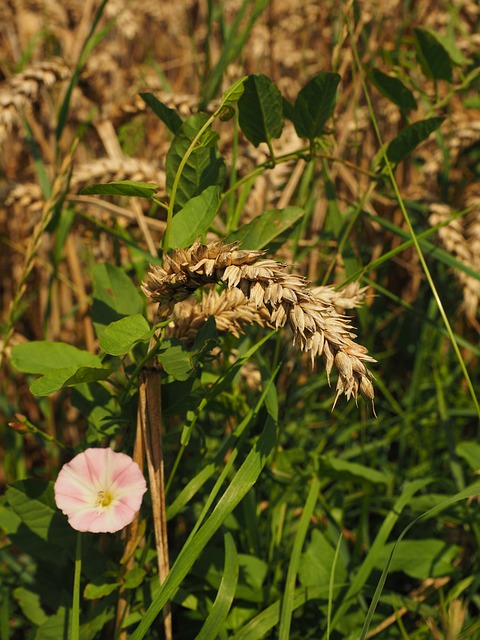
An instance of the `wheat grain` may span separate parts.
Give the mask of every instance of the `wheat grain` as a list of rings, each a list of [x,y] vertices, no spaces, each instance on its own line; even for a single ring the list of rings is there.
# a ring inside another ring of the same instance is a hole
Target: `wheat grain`
[[[196,243],[188,249],[176,249],[171,256],[167,255],[163,266],[152,266],[142,286],[142,290],[148,298],[159,303],[159,314],[170,314],[178,301],[185,300],[199,287],[217,282],[223,282],[228,289],[239,289],[243,294],[257,309],[266,309],[269,317],[268,323],[278,330],[288,323],[293,333],[293,344],[310,355],[313,367],[316,356],[323,356],[328,379],[334,366],[338,372],[335,403],[340,395],[357,398],[359,392],[373,402],[374,392],[370,373],[364,363],[376,361],[367,352],[366,348],[354,342],[355,336],[348,318],[336,312],[331,293],[325,297],[320,290],[313,293],[302,276],[286,271],[286,265],[264,257],[261,251],[239,250],[236,243],[225,245],[218,240],[207,245]]]
[[[48,60],[31,66],[4,82],[0,88],[0,142],[1,144],[12,130],[20,125],[20,113],[38,102],[42,88],[48,88],[67,77],[69,73],[68,67],[61,60]]]

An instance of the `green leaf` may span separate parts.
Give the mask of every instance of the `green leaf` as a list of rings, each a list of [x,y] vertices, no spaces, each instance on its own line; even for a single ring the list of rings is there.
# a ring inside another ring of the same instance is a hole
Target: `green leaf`
[[[183,122],[181,118],[175,110],[168,107],[154,96],[152,93],[141,92],[139,95],[155,114],[169,129],[174,135],[179,130]]]
[[[334,561],[335,553],[335,549],[319,529],[314,529],[311,536],[311,540],[302,556],[299,571],[299,580],[302,586],[309,587],[322,586],[327,590]],[[337,561],[335,569],[336,585],[343,583],[346,579],[347,575],[345,566],[341,561]]]
[[[59,607],[55,614],[51,615],[37,630],[32,640],[58,640],[65,637],[65,629],[70,625],[70,617],[71,611],[65,607]],[[86,636],[82,636],[82,640],[87,640]]]
[[[2,516],[2,527],[14,545],[18,546],[22,551],[42,560],[46,560],[58,566],[63,565],[69,555],[73,553],[76,537],[74,530],[69,526],[65,517],[58,511],[54,500],[53,483],[37,480],[30,480],[16,481],[8,486],[5,495],[8,506],[15,514],[19,520],[5,520]]]
[[[94,300],[91,312],[96,334],[100,337],[105,327],[115,321],[123,317],[142,313],[145,302],[137,287],[122,269],[107,263],[100,263],[93,268],[93,296]]]
[[[414,578],[422,580],[451,574],[454,570],[452,563],[460,551],[460,547],[437,539],[419,539],[415,540],[402,540],[396,544],[392,542],[386,545],[376,559],[376,568],[382,570],[388,561],[395,545],[395,552],[392,557],[389,568],[390,572],[395,571],[400,571]]]
[[[136,630],[130,636],[130,640],[141,640],[148,631],[156,617],[178,588],[207,544],[223,523],[254,485],[267,461],[276,446],[276,425],[269,417],[259,438],[236,473],[229,485],[206,521],[187,541],[180,552],[169,574]]]
[[[177,380],[183,381],[187,380],[193,371],[193,367],[191,359],[192,353],[187,350],[181,342],[175,339],[164,340],[160,349],[157,355],[158,360],[161,363],[167,374],[171,375]]]
[[[287,640],[290,636],[290,632],[295,604],[295,586],[297,579],[298,571],[301,559],[301,553],[304,543],[318,499],[321,485],[321,481],[319,477],[314,476],[311,482],[309,492],[297,528],[290,557],[284,591],[280,618],[280,622],[278,636],[279,640]]]
[[[295,116],[294,123],[298,136],[311,140],[322,135],[325,124],[331,116],[334,110],[336,95],[336,91],[341,78],[338,73],[328,72],[322,72],[313,78],[302,88],[297,97],[294,108]]]
[[[179,212],[173,216],[170,239],[170,245],[177,248],[190,246],[198,237],[206,233],[213,221],[219,207],[221,191],[219,186],[213,185],[208,187],[198,196],[191,198]]]
[[[262,74],[254,74],[249,76],[244,85],[244,91],[238,103],[240,127],[249,141],[256,146],[263,142],[269,143],[274,138],[280,137],[284,123],[282,97],[279,90],[272,80]]]
[[[121,585],[120,582],[104,582],[105,578],[103,576],[98,578],[99,583],[91,582],[86,585],[83,593],[83,597],[88,600],[94,600],[102,598],[109,595],[114,592],[118,590]]]
[[[102,363],[99,357],[86,351],[81,350],[69,344],[61,342],[43,341],[31,341],[33,342],[23,343],[16,345],[12,348],[12,356],[11,361],[13,366],[24,373],[44,374],[52,371],[61,370],[70,367],[77,368],[84,366],[98,368],[102,368]]]
[[[480,469],[480,444],[474,441],[463,441],[456,446],[455,451],[458,456],[463,458],[471,468],[473,471],[478,472]]]
[[[415,110],[418,106],[413,94],[404,84],[400,79],[385,74],[377,68],[373,68],[370,73],[369,76],[372,82],[381,93],[399,107],[404,110]]]
[[[110,195],[133,196],[151,199],[158,189],[158,185],[152,183],[148,183],[125,180],[120,181],[116,181],[104,184],[100,184],[88,185],[79,192],[83,195]]]
[[[408,155],[423,141],[433,132],[438,129],[444,120],[442,117],[433,117],[412,124],[403,129],[395,139],[390,142],[387,148],[387,155],[389,162],[398,163]]]
[[[349,610],[357,601],[356,596],[361,590],[367,581],[376,564],[378,556],[382,553],[388,537],[406,505],[408,504],[410,499],[419,491],[428,485],[432,481],[429,479],[422,479],[409,482],[404,486],[401,494],[396,500],[389,512],[385,516],[383,522],[363,562],[357,570],[351,581],[339,607],[335,611],[333,616],[331,629],[333,630],[338,622],[346,615]]]
[[[221,99],[220,109],[231,106],[235,105],[241,97],[244,91],[244,85],[246,80],[248,76],[244,76],[235,82],[227,89],[224,92]]]
[[[441,44],[448,54],[453,64],[459,66],[470,64],[474,61],[473,60],[464,56],[463,52],[459,49],[454,39],[431,30],[425,30],[432,36]]]
[[[294,206],[290,206],[283,209],[274,209],[265,212],[228,236],[227,241],[230,242],[238,241],[245,249],[261,249],[267,246],[276,238],[290,228],[302,218],[304,214],[304,209]]]
[[[229,532],[225,536],[225,558],[223,574],[219,589],[211,610],[205,622],[199,632],[196,636],[196,640],[211,640],[217,637],[223,628],[235,595],[239,573],[239,566],[238,557],[233,538]]]
[[[22,612],[27,618],[31,622],[36,626],[39,626],[43,624],[47,621],[48,617],[43,609],[41,605],[40,598],[38,594],[23,587],[19,587],[14,590],[12,595],[17,602]]]
[[[222,185],[225,177],[225,164],[223,159],[216,148],[212,146],[204,146],[201,139],[197,146],[192,152],[183,168],[176,196],[175,211],[185,206],[190,199],[201,194],[208,187],[214,185]],[[185,155],[196,135],[205,124],[210,117],[205,114],[195,114],[186,120],[177,132],[167,153],[166,166],[166,186],[168,195],[170,196],[177,171]],[[211,145],[213,139],[207,130],[205,139]]]
[[[143,582],[145,578],[146,574],[145,570],[137,566],[126,572],[124,579],[124,587],[127,589],[135,589],[140,586]]]
[[[326,467],[330,469],[343,478],[348,479],[353,479],[370,482],[374,484],[388,484],[390,481],[389,477],[385,474],[370,467],[331,456],[325,456],[321,458]]]
[[[452,65],[450,57],[445,48],[431,32],[425,29],[415,28],[414,32],[417,51],[417,56],[423,72],[426,77],[438,80],[452,81]]]
[[[153,332],[145,318],[140,313],[132,316],[128,316],[112,323],[105,328],[99,341],[100,346],[107,354],[119,356],[128,353],[135,343],[149,340]]]
[[[113,369],[109,368],[81,367],[68,367],[48,372],[43,376],[33,382],[30,386],[30,390],[34,395],[41,396],[49,395],[63,388],[101,380],[106,380],[112,373]]]

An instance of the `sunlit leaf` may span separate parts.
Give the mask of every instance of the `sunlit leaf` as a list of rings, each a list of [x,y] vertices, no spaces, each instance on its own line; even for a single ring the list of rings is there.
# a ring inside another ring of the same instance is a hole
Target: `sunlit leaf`
[[[79,192],[83,195],[91,195],[95,194],[102,195],[110,195],[133,196],[146,198],[150,199],[158,190],[158,185],[151,183],[138,182],[127,180],[123,180],[102,184],[95,184],[87,186]]]

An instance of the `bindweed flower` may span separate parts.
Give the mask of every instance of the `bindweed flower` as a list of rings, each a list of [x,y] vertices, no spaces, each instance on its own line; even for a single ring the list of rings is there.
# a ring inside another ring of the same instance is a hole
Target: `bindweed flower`
[[[115,452],[111,449],[89,448],[78,455],[62,467],[54,486],[56,504],[68,518],[69,524],[78,531],[98,533],[103,532],[116,532],[132,522],[141,505],[143,495],[147,489],[145,479],[138,465],[126,454]]]

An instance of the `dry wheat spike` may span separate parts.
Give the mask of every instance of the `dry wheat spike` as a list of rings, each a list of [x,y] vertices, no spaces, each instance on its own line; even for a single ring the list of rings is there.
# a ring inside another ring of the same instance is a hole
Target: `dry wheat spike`
[[[0,88],[0,143],[7,137],[14,127],[18,127],[20,123],[19,112],[25,110],[38,101],[42,87],[51,87],[57,82],[66,78],[70,73],[68,68],[61,60],[51,60],[38,63],[27,68],[22,72],[3,82]]]
[[[177,302],[187,299],[197,289],[205,285],[221,282],[229,289],[239,289],[256,308],[268,311],[268,325],[278,329],[288,323],[293,333],[293,341],[301,350],[310,354],[313,366],[316,356],[323,356],[328,378],[334,366],[338,372],[335,403],[342,393],[349,399],[361,393],[364,397],[373,402],[374,392],[370,373],[364,363],[376,361],[367,352],[366,348],[354,342],[355,335],[347,317],[338,313],[330,298],[308,288],[306,280],[302,276],[286,272],[286,265],[263,257],[265,252],[253,250],[239,250],[236,243],[226,245],[219,240],[206,245],[196,242],[188,249],[177,249],[170,255],[166,255],[163,266],[151,266],[142,287],[144,294],[153,301],[159,302],[159,315],[169,315]]]
[[[245,296],[239,289],[234,288],[219,292],[212,289],[205,293],[198,302],[193,298],[188,298],[176,304],[173,313],[173,320],[168,334],[192,344],[199,330],[200,330],[212,315],[215,319],[217,331],[230,333],[237,337],[244,332],[245,325],[259,324],[264,327],[269,321],[269,314],[265,307],[258,307],[249,300]]]

